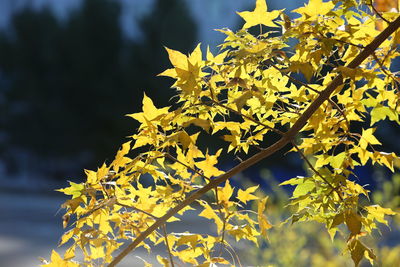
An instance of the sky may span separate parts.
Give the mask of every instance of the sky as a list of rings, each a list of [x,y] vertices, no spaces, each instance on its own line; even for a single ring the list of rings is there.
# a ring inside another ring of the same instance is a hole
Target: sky
[[[185,0],[194,18],[198,25],[198,41],[213,47],[222,41],[223,35],[213,30],[215,29],[228,28],[233,28],[239,24],[241,19],[236,13],[236,11],[252,10],[255,5],[255,0]],[[37,8],[41,8],[47,5],[62,19],[66,17],[71,9],[79,7],[82,0],[0,0],[0,28],[6,27],[13,12],[27,5]],[[121,25],[126,35],[130,38],[140,38],[140,31],[136,22],[140,18],[150,12],[155,0],[114,0],[121,2],[122,7]],[[270,10],[286,8],[288,10],[301,6],[304,0],[276,1],[267,1]]]

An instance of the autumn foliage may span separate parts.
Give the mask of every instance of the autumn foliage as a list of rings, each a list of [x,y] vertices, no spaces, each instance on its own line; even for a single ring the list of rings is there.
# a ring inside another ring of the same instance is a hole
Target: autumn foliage
[[[288,16],[286,10],[268,10],[265,0],[257,0],[254,11],[237,12],[246,23],[237,33],[227,29],[218,30],[227,36],[216,55],[199,45],[188,55],[166,47],[172,67],[160,74],[174,79],[173,87],[177,93],[173,107],[156,107],[151,99],[144,94],[142,112],[128,115],[141,123],[138,131],[120,149],[112,162],[106,163],[95,171],[86,170],[87,181],[59,190],[72,197],[64,203],[64,227],[68,229],[62,237],[59,245],[69,244],[63,257],[53,251],[51,258],[44,266],[114,266],[137,247],[145,247],[150,251],[156,244],[164,243],[169,258],[158,257],[158,261],[168,267],[178,262],[195,266],[238,265],[232,258],[225,257],[222,251],[231,249],[226,236],[255,243],[267,236],[271,225],[265,212],[268,197],[260,197],[258,185],[243,190],[232,187],[229,179],[263,159],[290,145],[292,153],[299,153],[312,174],[307,177],[296,177],[281,183],[295,187],[290,201],[294,211],[288,222],[315,221],[323,224],[333,240],[338,230],[346,235],[347,249],[356,267],[364,257],[372,262],[377,256],[362,240],[381,224],[388,224],[386,215],[395,215],[393,210],[360,199],[368,199],[369,193],[362,185],[362,177],[354,180],[354,168],[361,165],[378,164],[393,170],[398,156],[391,152],[380,151],[381,142],[373,135],[380,121],[389,120],[399,124],[399,74],[392,71],[392,60],[399,56],[398,48],[400,22],[397,3],[389,1],[362,1],[358,0],[334,1],[310,0],[306,5],[292,11],[295,20]],[[168,233],[168,222],[180,220],[185,212],[197,208],[199,215],[215,223],[217,231],[215,235],[184,232],[180,233]],[[200,149],[199,141],[203,135],[213,135],[225,141],[226,145],[219,148]],[[227,171],[221,170],[218,161],[222,154],[240,158],[236,166]],[[77,248],[83,252],[83,260],[80,264],[74,261]],[[262,147],[268,140],[278,137],[278,141],[267,147]],[[301,73],[304,79],[295,79],[294,73]]]

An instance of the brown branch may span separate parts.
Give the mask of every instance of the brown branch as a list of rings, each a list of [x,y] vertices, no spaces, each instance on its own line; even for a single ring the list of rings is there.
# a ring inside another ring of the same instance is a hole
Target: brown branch
[[[220,176],[212,180],[207,184],[189,196],[179,204],[169,210],[166,214],[161,217],[142,233],[118,255],[113,260],[108,266],[111,267],[116,266],[124,257],[138,246],[142,242],[154,231],[161,226],[166,223],[166,221],[178,212],[202,196],[206,193],[240,172],[252,166],[258,162],[270,156],[280,150],[292,141],[292,140],[301,130],[305,126],[309,119],[320,106],[328,99],[335,89],[343,83],[343,77],[340,73],[320,94],[303,113],[302,115],[286,133],[276,142],[264,150],[256,154],[239,164]],[[348,68],[356,68],[368,57],[393,33],[400,27],[400,17],[399,17],[393,22],[368,45],[363,50],[354,60],[349,63]]]
[[[172,254],[169,244],[167,236],[166,226],[164,223],[162,227],[165,240],[165,242],[169,256],[171,265],[173,267],[175,266],[174,263]]]
[[[321,92],[313,88],[309,85],[293,77],[279,68],[273,64],[271,66],[281,72],[282,75],[286,76],[290,80],[295,83],[299,84],[314,92],[318,94],[322,93]],[[328,98],[329,103],[334,106],[335,106],[337,110],[341,113],[345,120],[349,131],[350,128],[350,123],[346,115],[342,109],[341,109],[337,103],[332,100],[333,99]]]

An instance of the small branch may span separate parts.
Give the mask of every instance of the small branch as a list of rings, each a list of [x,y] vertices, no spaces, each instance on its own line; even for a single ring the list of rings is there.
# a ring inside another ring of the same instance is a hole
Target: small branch
[[[314,92],[318,94],[322,93],[321,92],[313,88],[307,84],[295,78],[284,72],[279,68],[273,64],[270,65],[282,73],[281,74],[287,77],[293,82],[301,85]],[[336,107],[337,110],[341,113],[345,120],[349,131],[350,128],[350,124],[345,113],[344,112],[339,106],[337,103],[332,100],[333,99],[328,98],[329,103]]]
[[[380,61],[375,52],[372,54],[375,60],[378,64],[383,73],[387,75],[389,77],[396,83],[397,83],[397,81],[395,77],[385,69],[382,62]]]
[[[311,170],[323,180],[329,187],[336,192],[340,199],[341,200],[343,201],[343,199],[339,192],[338,192],[332,184],[328,181],[313,167],[311,163],[304,154],[294,142],[292,142],[293,145],[297,151],[305,161]]]
[[[345,44],[359,48],[364,49],[362,48],[366,48],[364,46],[360,44],[356,44],[349,42],[339,39],[326,37],[322,36],[322,38],[323,38],[331,40]]]
[[[142,213],[150,217],[151,217],[156,220],[160,218],[158,217],[157,217],[148,212],[145,211],[136,207],[124,204],[117,201],[115,204],[126,208],[130,208],[137,211]]]
[[[165,242],[169,256],[171,265],[171,267],[172,267],[176,266],[174,264],[173,257],[169,244],[167,236],[166,226],[164,223],[162,227],[165,240]]]
[[[208,177],[203,174],[197,170],[180,161],[176,158],[172,156],[172,155],[168,153],[164,153],[166,157],[182,165],[188,169],[192,171],[200,176],[206,180],[209,181],[212,179]]]
[[[384,18],[380,13],[375,7],[373,3],[372,4],[372,0],[370,0],[370,5],[373,10],[375,13],[376,14],[384,21],[389,24],[391,23],[391,22]]]
[[[224,105],[219,102],[215,101],[216,100],[211,100],[211,102],[232,112],[255,123],[268,129],[282,136],[285,134],[281,131],[277,129],[271,127],[261,122],[256,120],[253,118],[243,114],[242,113]]]
[[[235,257],[238,263],[239,267],[242,267],[242,265],[239,257],[233,247],[228,243],[224,244],[224,247],[225,245],[227,251],[232,255],[232,253]],[[228,248],[231,249],[231,252],[229,252]],[[234,262],[235,264],[235,261]]]

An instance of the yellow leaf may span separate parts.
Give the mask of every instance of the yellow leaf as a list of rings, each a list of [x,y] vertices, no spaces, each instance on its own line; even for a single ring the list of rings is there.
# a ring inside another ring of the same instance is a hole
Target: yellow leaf
[[[198,44],[194,50],[189,56],[188,59],[189,63],[193,66],[197,66],[198,67],[202,66],[203,61],[202,60],[202,54],[201,47],[200,49],[201,44]],[[190,68],[190,65],[189,66]]]
[[[75,257],[75,251],[76,247],[75,244],[73,245],[69,248],[66,251],[64,255],[64,259],[67,260],[71,259]]]
[[[156,108],[152,100],[145,94],[144,95],[142,104],[142,108],[143,112],[139,113],[129,114],[128,116],[133,118],[143,124],[147,121],[151,121],[155,120],[159,118],[159,116],[166,115],[168,112],[169,107],[166,107],[159,109]]]
[[[225,186],[222,188],[218,188],[218,196],[220,203],[228,203],[234,191],[234,190],[230,184],[228,180],[225,182]]]
[[[381,165],[385,165],[387,167],[393,172],[394,172],[394,162],[399,159],[395,153],[379,152],[375,151],[374,154],[375,158]]]
[[[264,214],[265,206],[268,199],[268,197],[266,197],[258,201],[258,221],[261,232],[263,236],[266,236],[266,230],[272,228],[272,225],[269,223]]]
[[[315,188],[315,183],[311,180],[308,179],[308,180],[303,179],[301,183],[298,184],[293,192],[293,198],[297,198],[297,197],[305,195]]]
[[[362,136],[359,143],[361,148],[363,149],[367,148],[368,144],[375,145],[381,145],[381,143],[374,137],[373,133],[375,130],[374,128],[370,128],[366,130],[363,129],[362,134]]]
[[[172,69],[168,69],[157,75],[158,76],[164,76],[173,78],[177,78],[177,73],[175,69],[176,68],[170,68]]]
[[[198,215],[205,218],[214,220],[217,227],[218,232],[220,232],[221,231],[223,227],[223,223],[222,221],[212,208],[210,207],[208,203],[204,202],[198,202],[203,206],[204,210]]]
[[[282,12],[277,10],[270,12],[267,11],[267,5],[265,0],[257,0],[255,9],[252,12],[248,11],[241,12],[237,12],[237,14],[243,18],[246,22],[243,27],[243,29],[246,29],[260,24],[271,27],[277,27],[273,20],[276,19],[280,14]]]
[[[217,168],[215,166],[218,162],[218,158],[222,151],[222,149],[219,149],[215,155],[209,155],[207,151],[206,155],[206,159],[202,161],[198,162],[196,162],[196,166],[201,170],[206,177],[210,178],[214,176],[218,176],[224,173],[225,172],[221,171]]]
[[[352,212],[347,212],[349,213],[345,214],[345,221],[347,226],[349,230],[353,236],[359,234],[361,230],[362,225],[360,216]]]
[[[157,255],[157,261],[165,267],[169,267],[170,265],[169,260],[165,258],[161,257],[163,256]]]
[[[131,141],[127,141],[129,142],[124,143],[119,151],[118,151],[116,156],[114,160],[111,165],[113,166],[115,171],[118,171],[119,168],[124,166],[124,165],[130,161],[130,159],[126,157],[125,156],[129,153],[130,149],[130,145]]]
[[[82,191],[84,190],[84,184],[81,183],[79,184],[69,181],[70,186],[63,189],[57,189],[56,191],[62,192],[67,195],[71,195],[73,197],[71,198],[76,198],[82,195]]]
[[[359,266],[360,261],[362,260],[365,255],[371,262],[372,262],[376,257],[371,249],[367,248],[362,242],[356,239],[354,239],[350,241],[348,245],[348,249],[350,250],[351,256],[356,267]]]
[[[342,152],[330,158],[330,165],[335,169],[339,169],[342,165],[347,156],[346,152]]]
[[[325,15],[329,12],[334,8],[335,4],[332,3],[332,1],[324,2],[321,0],[309,0],[308,4],[303,7],[294,10],[292,11],[300,14],[305,15],[306,15],[311,18],[315,18],[319,15]]]
[[[69,261],[62,259],[60,255],[54,250],[53,249],[51,256],[51,262],[40,266],[43,267],[79,267],[79,264]]]
[[[104,258],[105,254],[104,251],[104,247],[102,246],[90,246],[91,255],[89,256],[93,259],[99,259]]]
[[[87,177],[87,183],[93,185],[93,184],[97,184],[98,182],[97,177],[97,173],[95,171],[89,170],[84,170]]]
[[[385,208],[381,207],[378,205],[371,205],[373,206],[368,206],[364,208],[368,213],[367,217],[372,220],[375,220],[381,223],[388,225],[388,223],[386,219],[384,218],[386,214],[387,215],[396,215],[396,213],[389,208]]]
[[[178,68],[184,70],[188,70],[188,57],[180,52],[175,50],[170,49],[166,47],[165,48],[169,56],[170,61],[175,68]]]
[[[209,47],[207,47],[207,55],[206,53],[207,61],[208,61],[212,62],[216,64],[222,64],[228,53],[228,50],[225,51],[215,56],[213,55],[209,49]]]
[[[64,244],[70,240],[68,239],[71,239],[72,238],[74,234],[74,230],[72,229],[62,235],[64,236],[62,236],[60,241],[58,245],[59,246],[60,246]]]
[[[179,238],[176,244],[178,246],[184,245],[185,244],[190,243],[191,248],[194,249],[196,246],[198,242],[199,236],[197,234],[185,233],[181,233],[182,237]]]
[[[259,186],[259,185],[251,187],[250,187],[244,191],[240,189],[239,189],[237,197],[240,201],[246,204],[247,202],[248,201],[257,199],[259,198],[251,194],[252,193],[256,191]]]
[[[223,265],[230,264],[228,263],[230,262],[225,259],[221,257],[214,257],[210,259],[212,260],[211,261],[214,263],[216,263],[225,264]]]
[[[395,121],[399,123],[398,113],[390,108],[391,107],[381,106],[380,105],[378,106],[373,108],[370,114],[371,116],[371,125],[372,125],[379,121],[387,119],[386,118],[386,117],[390,120]]]

